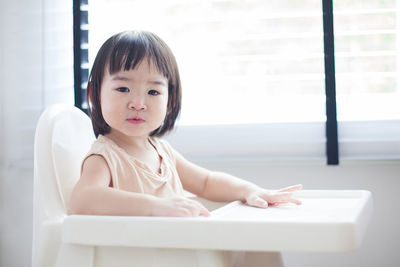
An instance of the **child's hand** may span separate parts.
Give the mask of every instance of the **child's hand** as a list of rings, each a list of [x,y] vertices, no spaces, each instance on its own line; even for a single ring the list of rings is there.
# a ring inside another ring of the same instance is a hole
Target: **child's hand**
[[[159,198],[153,210],[152,215],[155,216],[179,217],[196,217],[201,215],[206,216],[210,216],[210,212],[200,203],[196,201],[183,197],[175,197],[171,198]]]
[[[261,188],[257,187],[250,190],[246,197],[246,203],[250,206],[261,208],[266,208],[269,206],[274,206],[289,203],[293,203],[297,205],[301,205],[301,201],[298,200],[292,197],[293,192],[303,189],[301,184],[287,187],[279,190],[268,190]]]

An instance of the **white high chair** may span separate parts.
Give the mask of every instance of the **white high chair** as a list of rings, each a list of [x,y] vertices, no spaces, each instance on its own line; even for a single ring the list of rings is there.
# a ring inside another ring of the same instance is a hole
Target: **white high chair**
[[[75,184],[80,176],[80,168],[81,162],[88,151],[92,142],[95,140],[89,117],[77,108],[72,107],[65,105],[54,105],[44,111],[39,120],[36,130],[34,149],[34,210],[33,214],[34,218],[33,223],[33,266],[54,266],[61,243],[61,229],[62,223],[65,218],[70,194]]]
[[[162,241],[162,234],[157,238],[159,230],[157,226],[144,230],[143,236],[132,235],[128,239],[135,239],[134,245],[131,240],[121,241],[120,237],[114,237],[114,229],[103,228],[102,224],[107,223],[110,219],[117,223],[114,227],[123,227],[127,218],[112,216],[67,216],[67,210],[70,193],[80,176],[81,162],[95,139],[89,117],[77,108],[65,105],[54,105],[45,110],[39,120],[36,130],[34,152],[34,223],[33,246],[33,267],[68,266],[81,267],[98,266],[208,266],[231,266],[235,257],[242,261],[246,260],[244,256],[239,254],[234,255],[221,251],[212,251],[205,248],[198,250],[189,249],[185,244],[173,245],[168,245],[164,248],[159,246],[166,240]],[[66,240],[70,238],[77,238],[86,231],[80,227],[99,228],[99,233],[109,236],[104,240],[97,242],[90,238],[86,240]],[[260,258],[278,262],[281,267],[280,253],[269,253]],[[226,203],[214,203],[210,201],[198,199],[210,209],[214,209]],[[137,223],[144,219],[150,219],[149,223],[156,222],[161,218],[150,218],[128,217]],[[161,241],[148,245],[148,234]],[[83,220],[77,224],[72,221],[72,225],[67,223],[67,217]],[[68,226],[80,228],[69,230]],[[177,220],[183,222],[185,218]],[[129,234],[129,230],[124,234]]]
[[[121,216],[99,216],[67,215],[68,200],[72,189],[80,175],[81,162],[95,139],[90,120],[83,112],[74,107],[63,105],[54,105],[45,110],[39,120],[36,131],[34,153],[34,210],[33,267],[83,267],[174,266],[191,267],[263,266],[282,267],[283,263],[279,251],[325,251],[336,252],[353,250],[359,247],[372,211],[372,201],[370,192],[361,190],[343,191],[301,191],[295,196],[303,200],[303,205],[299,206],[289,205],[265,210],[245,206],[240,201],[227,204],[197,199],[213,212],[211,217],[179,218]]]

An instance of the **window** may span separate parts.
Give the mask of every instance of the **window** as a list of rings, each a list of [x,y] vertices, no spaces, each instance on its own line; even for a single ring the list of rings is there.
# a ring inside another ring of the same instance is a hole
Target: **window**
[[[400,68],[400,17],[400,1],[392,0],[383,1],[369,0],[367,1],[334,1],[336,77],[337,85],[338,113],[338,120],[343,121],[390,120],[400,120],[400,84],[399,80]]]
[[[189,1],[97,0],[94,4],[89,3],[89,65],[91,65],[100,46],[109,36],[123,30],[140,29],[153,31],[165,40],[174,52],[180,69],[183,86],[183,107],[178,130],[170,140],[194,158],[206,156],[210,150],[215,157],[240,156],[246,157],[323,159],[325,155],[325,84],[322,0],[293,1],[227,0]],[[392,137],[399,131],[400,105],[396,105],[399,93],[399,38],[396,34],[399,30],[398,8],[395,0],[377,1],[348,0],[334,5],[335,50],[340,148],[341,155],[345,158],[364,158],[369,156],[354,145],[361,140],[373,140],[379,143],[389,137],[391,143],[399,144],[399,137]],[[400,149],[392,149],[389,155],[385,154],[387,148],[378,146],[376,154],[388,158],[399,158]],[[370,120],[378,120],[379,126],[389,130],[389,135],[382,134],[376,139],[376,132],[370,130],[377,126]],[[363,121],[365,133],[350,130]],[[193,136],[200,138],[193,142]]]
[[[379,158],[383,159],[400,158],[400,46],[400,1],[392,0],[380,1],[374,0],[360,1],[349,0],[345,1],[334,1],[335,44],[337,108],[338,112],[340,149],[342,158]]]
[[[97,25],[90,32],[90,58],[92,62],[98,48],[108,36],[125,29],[143,29],[153,31],[162,37],[172,49],[179,64],[184,91],[183,98],[183,110],[180,125],[204,125],[241,124],[275,122],[296,122],[325,121],[324,57],[321,1],[309,0],[295,4],[291,1],[228,0],[194,1],[177,0],[171,1],[113,1],[101,0],[90,6],[90,25]],[[103,18],[118,13],[112,20]]]

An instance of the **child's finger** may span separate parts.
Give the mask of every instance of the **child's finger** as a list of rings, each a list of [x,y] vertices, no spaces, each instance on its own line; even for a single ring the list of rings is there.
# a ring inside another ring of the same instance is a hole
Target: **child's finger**
[[[247,204],[250,206],[256,207],[259,208],[267,208],[268,206],[268,202],[261,198],[257,196],[255,196],[247,200]]]
[[[207,217],[210,216],[210,213],[207,208],[205,208],[202,204],[198,203],[199,207],[199,215],[202,215]]]
[[[262,196],[262,198],[266,200],[270,203],[273,203],[283,201],[288,201],[286,200],[292,197],[292,193],[290,192],[281,192],[277,191],[279,192],[268,193],[264,193]]]
[[[301,205],[301,201],[294,198],[292,192],[278,192],[274,194],[269,196],[268,202],[271,204],[272,203],[281,203],[279,204],[288,203],[293,203],[297,205]]]
[[[199,213],[195,216],[202,215],[207,217],[210,216],[210,213],[207,208],[205,208],[202,204],[198,202],[193,200],[194,205],[195,204],[198,211]]]
[[[281,201],[277,202],[269,203],[269,206],[276,206],[285,204],[289,203],[286,201]]]
[[[211,215],[209,211],[204,207],[203,206],[200,210],[200,215],[202,215],[206,217],[209,217]]]
[[[297,205],[301,205],[303,203],[299,200],[294,198],[293,197],[292,193],[286,192],[281,193],[284,194],[280,200],[280,201],[284,201],[289,203],[293,203]]]
[[[302,203],[300,200],[292,198],[291,197],[288,201],[297,205],[301,205]]]
[[[301,190],[303,188],[302,184],[298,184],[298,185],[289,186],[281,189],[277,191],[282,192],[291,192]]]

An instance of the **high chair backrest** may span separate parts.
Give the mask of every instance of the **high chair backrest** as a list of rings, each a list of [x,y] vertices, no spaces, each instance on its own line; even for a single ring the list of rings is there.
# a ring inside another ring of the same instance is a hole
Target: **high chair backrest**
[[[75,184],[80,176],[81,162],[95,139],[90,119],[84,112],[75,107],[62,104],[58,104],[47,108],[42,114],[38,122],[36,130],[34,148],[34,209],[33,213],[34,217],[34,237],[38,232],[42,223],[46,220],[56,220],[66,215],[70,194]]]

